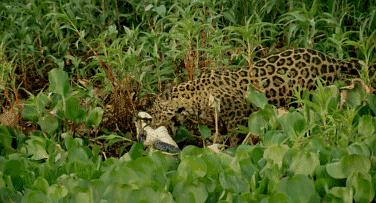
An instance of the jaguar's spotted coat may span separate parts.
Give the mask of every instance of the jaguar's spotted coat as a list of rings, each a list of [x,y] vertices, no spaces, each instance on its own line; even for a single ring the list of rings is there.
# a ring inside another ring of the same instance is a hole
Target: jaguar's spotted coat
[[[253,108],[246,102],[247,89],[251,84],[257,89],[265,92],[269,102],[278,106],[286,106],[291,102],[294,89],[298,88],[315,89],[316,80],[320,78],[328,85],[333,83],[336,79],[345,79],[359,77],[359,73],[361,66],[357,60],[339,60],[328,56],[315,50],[299,48],[300,49],[289,49],[256,61],[252,67],[247,70],[231,71],[227,70],[221,71],[212,71],[201,75],[201,77],[195,80],[186,82],[172,88],[170,92],[160,94],[149,111],[153,118],[151,126],[156,127],[163,125],[169,127],[174,119],[186,121],[189,120],[202,124],[211,125],[214,123],[214,109],[210,106],[209,98],[212,97],[219,99],[220,106],[219,119],[221,126],[228,130],[233,128],[247,117]],[[375,69],[372,65],[369,70],[371,75],[374,75]]]

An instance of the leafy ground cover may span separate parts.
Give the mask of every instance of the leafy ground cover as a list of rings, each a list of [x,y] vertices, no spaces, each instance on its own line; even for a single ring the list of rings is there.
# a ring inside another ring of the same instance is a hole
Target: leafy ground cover
[[[267,103],[264,95],[250,92],[249,101],[261,109],[249,116],[247,125],[239,128],[239,133],[252,140],[253,145],[245,144],[231,147],[222,152],[216,153],[205,147],[187,146],[177,155],[173,156],[146,149],[136,141],[132,121],[133,113],[147,107],[155,94],[163,90],[165,86],[194,78],[204,69],[228,68],[235,69],[251,65],[253,60],[276,50],[292,47],[314,48],[337,58],[359,58],[362,62],[361,79],[366,85],[375,87],[368,75],[368,66],[375,62],[376,4],[372,1],[287,1],[283,0],[269,1],[151,1],[145,0],[113,1],[80,0],[38,1],[17,0],[0,2],[0,145],[0,202],[209,202],[375,202],[376,174],[376,95],[368,91],[360,81],[354,82],[354,87],[344,88],[342,83],[327,87],[318,84],[318,90],[296,94],[296,102],[300,108],[292,108],[283,113]],[[183,126],[179,132],[178,142],[186,142],[192,136]],[[211,131],[204,126],[199,129],[202,140],[209,138]]]

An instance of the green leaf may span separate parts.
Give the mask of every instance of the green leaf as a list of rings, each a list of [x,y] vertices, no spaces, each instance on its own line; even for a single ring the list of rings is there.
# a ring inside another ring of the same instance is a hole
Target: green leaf
[[[10,131],[7,127],[3,126],[0,125],[0,155],[3,155],[3,153],[7,153],[9,149],[10,152],[13,149],[12,144],[12,136]]]
[[[184,157],[186,158],[182,159],[178,167],[177,171],[177,175],[183,179],[181,180],[189,180],[198,178],[203,177],[206,175],[207,171],[207,166],[205,162],[201,159],[197,157]]]
[[[341,162],[330,163],[326,165],[326,169],[329,175],[334,178],[337,179],[343,179],[349,177],[352,173],[361,172],[366,173],[370,170],[371,166],[370,160],[363,156],[361,155],[353,154],[344,157],[339,161]]]
[[[358,133],[363,136],[372,136],[375,131],[375,125],[374,118],[370,115],[365,115],[360,118],[358,126]]]
[[[247,178],[251,179],[254,174],[259,171],[257,164],[263,156],[263,150],[259,147],[252,146],[246,145],[240,145],[236,150],[236,152],[235,156],[236,160],[239,164],[241,171],[242,175],[246,177]]]
[[[62,97],[66,97],[70,89],[68,74],[64,71],[61,69],[60,69],[54,68],[56,69],[52,69],[48,74],[49,81],[50,83],[50,87],[53,92],[58,94],[62,96]]]
[[[357,202],[371,202],[375,195],[374,186],[372,182],[372,178],[369,174],[361,173],[357,172],[359,173],[353,173],[347,180],[346,185],[353,188],[355,192],[354,193],[354,200]]]
[[[208,193],[204,184],[203,183],[193,184],[188,184],[184,182],[181,182],[175,186],[173,191],[173,195],[178,203],[193,202],[205,202],[208,197]]]
[[[307,176],[303,175],[296,175],[292,177],[283,178],[278,185],[278,191],[284,194],[289,197],[290,201],[288,202],[294,202],[298,203],[311,202],[314,200],[319,200],[318,194],[316,193],[313,180],[309,179]]]
[[[45,202],[51,202],[51,201],[47,196],[46,194],[40,191],[34,190],[28,190],[24,196],[22,198],[22,202],[36,202],[40,203]]]
[[[33,184],[33,188],[42,192],[45,194],[49,193],[48,192],[49,185],[47,181],[43,177],[39,176],[34,182]]]
[[[87,190],[89,191],[79,191],[74,193],[73,195],[74,199],[73,197],[73,202],[87,202],[89,203],[94,202],[92,198],[91,190]]]
[[[191,137],[191,135],[189,131],[186,127],[182,126],[179,126],[177,131],[176,134],[175,139],[176,143],[178,143],[182,142]]]
[[[283,128],[288,135],[294,137],[298,135],[303,136],[305,132],[306,128],[307,125],[303,115],[302,114],[302,113],[294,111],[295,112],[290,112],[280,117],[280,121]]]
[[[197,147],[197,146],[190,145],[188,146],[183,148],[183,149],[180,154],[180,159],[182,160],[188,157],[198,157],[202,155],[205,149]]]
[[[267,126],[267,122],[262,115],[262,112],[259,111],[251,114],[248,119],[248,124],[249,132],[256,135],[261,135],[264,133],[265,129]]]
[[[346,104],[353,108],[361,105],[362,101],[362,95],[360,91],[358,90],[360,89],[354,89],[347,91]]]
[[[22,111],[22,117],[27,120],[36,122],[37,121],[38,121],[39,116],[40,116],[38,111],[37,110],[36,106],[32,104],[25,104]]]
[[[59,126],[59,122],[57,118],[54,116],[50,114],[46,114],[45,116],[39,118],[38,123],[38,124],[41,128],[41,130],[50,134],[57,130]]]
[[[35,100],[36,104],[38,110],[41,111],[45,109],[49,102],[49,100],[48,96],[44,93],[39,93],[36,98]]]
[[[284,195],[286,194],[280,193],[274,193],[276,194],[271,194],[271,195],[261,200],[263,201],[260,202],[265,203],[272,203],[276,202],[281,203],[288,203],[290,202],[288,196]]]
[[[249,86],[247,99],[250,103],[255,105],[255,106],[260,108],[263,109],[268,103],[268,101],[264,93],[262,93],[256,90],[253,86]]]
[[[329,202],[337,202],[352,203],[353,201],[353,191],[348,187],[334,187],[329,190],[328,195],[329,199],[328,197]]]
[[[275,109],[273,106],[268,104],[261,110],[253,113],[249,116],[248,121],[248,131],[256,135],[263,135],[265,130],[270,126],[271,128],[276,123],[277,117]]]
[[[226,170],[220,172],[219,180],[222,187],[224,189],[230,192],[240,193],[245,192],[249,192],[250,190],[250,186],[248,182],[242,177],[240,172],[237,172],[229,168],[224,169]]]
[[[344,171],[343,164],[342,166],[341,162],[336,162],[334,163],[330,163],[326,165],[326,170],[329,175],[334,178],[339,179],[347,178],[348,174]]]
[[[62,185],[59,185],[55,184],[53,185],[51,185],[48,189],[48,193],[50,198],[54,200],[58,200],[63,198],[68,195],[68,191],[66,187]]]
[[[263,137],[263,143],[265,146],[274,145],[282,144],[286,142],[287,139],[288,141],[288,135],[287,137],[286,133],[281,132],[281,130],[268,130]]]
[[[300,153],[294,154],[296,155],[292,157],[292,161],[290,165],[290,170],[294,172],[295,174],[312,175],[317,167],[321,164],[320,163],[318,155],[312,152],[302,152],[304,153]]]
[[[86,124],[89,127],[99,127],[100,124],[102,120],[103,114],[104,113],[103,109],[99,107],[96,107],[90,111],[88,117],[87,115]]]
[[[263,157],[268,160],[270,160],[275,164],[276,164],[280,167],[282,167],[282,164],[283,158],[286,152],[288,151],[289,147],[286,145],[273,145],[268,147],[267,147],[264,152],[264,156]]]
[[[108,201],[111,202],[125,202],[124,200],[126,200],[126,202],[143,202],[141,203],[153,202],[170,203],[174,202],[171,194],[166,192],[158,191],[150,187],[142,187],[142,188],[135,190],[130,190],[130,192],[125,196],[120,194],[121,196],[113,201]]]
[[[64,108],[65,116],[66,118],[72,121],[78,121],[82,119],[84,115],[85,111],[81,107],[79,99],[74,96],[71,96],[66,99],[65,110]]]
[[[211,135],[211,130],[208,126],[204,125],[198,125],[198,129],[201,135],[204,139],[208,139]]]
[[[26,141],[27,145],[26,146],[27,152],[29,155],[33,155],[31,157],[32,160],[37,160],[48,159],[49,156],[46,150],[46,142],[43,138],[35,136],[31,136],[31,138]]]
[[[128,153],[131,159],[134,160],[142,156],[143,152],[144,152],[144,148],[142,144],[140,143],[136,143],[135,145],[134,143]]]
[[[357,142],[356,143],[352,143],[351,145],[347,147],[347,149],[349,153],[349,154],[353,154],[364,155],[365,157],[369,157],[371,153],[368,147],[365,143]]]
[[[32,180],[30,179],[32,176],[31,171],[27,168],[25,160],[19,159],[21,160],[9,160],[4,163],[1,167],[5,176],[3,177],[10,177],[5,179],[8,188],[12,188],[12,190],[16,190],[19,191],[24,190],[24,187],[32,184]]]
[[[166,12],[166,7],[163,5],[160,6],[152,8],[154,9],[152,10],[158,13],[158,15],[159,15],[163,17],[165,16]]]
[[[368,96],[367,101],[370,108],[373,112],[375,115],[376,113],[376,96],[375,94],[371,94],[369,95]]]

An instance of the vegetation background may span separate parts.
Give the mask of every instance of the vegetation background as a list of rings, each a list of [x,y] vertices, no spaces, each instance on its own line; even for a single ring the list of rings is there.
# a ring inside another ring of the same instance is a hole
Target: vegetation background
[[[290,110],[282,116],[278,115],[276,108],[266,103],[262,95],[256,94],[249,99],[261,108],[250,116],[248,124],[240,130],[245,134],[252,134],[260,140],[256,145],[241,145],[219,153],[192,146],[185,147],[177,157],[153,151],[144,151],[143,146],[135,142],[131,117],[135,111],[144,108],[155,94],[163,90],[165,86],[195,78],[203,68],[223,68],[236,69],[249,66],[257,58],[279,50],[300,47],[316,49],[339,59],[359,58],[362,62],[361,79],[370,86],[374,80],[368,76],[368,65],[375,63],[376,27],[376,2],[371,0],[358,1],[352,0],[235,0],[184,0],[178,1],[138,0],[116,1],[98,0],[15,0],[0,2],[0,132],[0,202],[227,202],[375,202],[376,172],[376,95],[367,92],[359,85],[347,91],[347,101],[341,101],[339,86],[324,87],[318,84],[318,89],[296,98],[303,108]],[[181,128],[179,140],[187,140],[190,135]],[[209,138],[210,132],[203,128],[201,140]]]

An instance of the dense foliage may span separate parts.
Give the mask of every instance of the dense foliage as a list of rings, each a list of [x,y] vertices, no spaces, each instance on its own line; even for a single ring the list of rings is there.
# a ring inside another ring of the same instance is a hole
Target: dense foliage
[[[288,47],[314,48],[337,58],[359,58],[362,62],[361,78],[368,86],[372,83],[367,70],[369,64],[375,63],[376,27],[376,3],[372,1],[333,0],[295,1],[289,0],[221,1],[205,0],[160,1],[138,0],[122,1],[74,0],[16,0],[0,2],[0,103],[2,107],[0,118],[0,202],[99,202],[106,200],[110,202],[266,202],[375,202],[376,174],[376,95],[368,92],[360,82],[345,90],[338,85],[325,87],[318,82],[318,90],[295,94],[300,108],[292,108],[282,115],[276,107],[266,103],[265,95],[250,91],[249,102],[261,107],[259,111],[250,115],[247,126],[240,127],[240,132],[257,137],[259,142],[253,145],[242,145],[217,153],[205,148],[187,146],[177,156],[167,155],[157,151],[147,150],[135,140],[131,132],[111,132],[100,128],[106,104],[103,95],[109,95],[114,82],[130,77],[142,87],[135,97],[141,98],[146,94],[159,92],[165,84],[194,77],[201,67],[237,69],[251,64],[254,59],[270,52]],[[20,111],[22,118],[16,118],[17,124],[4,122],[14,112]],[[108,157],[107,149],[113,147],[120,148],[121,156]],[[202,129],[203,139],[207,139],[209,131]]]

